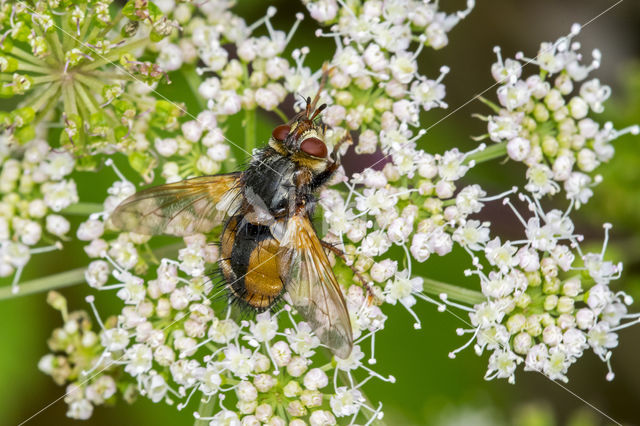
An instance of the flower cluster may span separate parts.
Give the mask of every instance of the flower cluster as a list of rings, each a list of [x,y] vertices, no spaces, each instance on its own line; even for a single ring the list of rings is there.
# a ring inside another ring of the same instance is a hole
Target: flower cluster
[[[487,300],[470,308],[454,304],[469,312],[471,329],[458,328],[458,335],[472,334],[471,338],[464,346],[449,355],[453,358],[456,353],[474,343],[474,349],[479,356],[485,349],[491,353],[486,379],[505,378],[514,383],[516,366],[524,361],[524,370],[541,372],[551,379],[567,381],[567,370],[590,348],[608,367],[607,381],[614,378],[610,362],[613,348],[618,344],[617,331],[640,322],[640,314],[630,314],[627,307],[634,300],[622,291],[614,292],[610,287],[610,282],[620,277],[623,266],[604,259],[611,224],[604,224],[605,240],[600,253],[583,253],[579,244],[583,237],[574,233],[574,225],[566,213],[558,210],[544,211],[537,199],[520,194],[519,199],[525,202],[533,216],[525,220],[507,197],[503,203],[511,208],[524,227],[527,238],[519,241],[502,241],[497,237],[476,247],[476,254],[482,257],[482,261],[474,255],[473,261],[475,269],[467,270],[465,274],[477,276]],[[443,303],[451,303],[443,296]],[[482,265],[488,265],[489,273]]]
[[[385,328],[387,304],[403,306],[421,327],[413,307],[419,299],[438,305],[438,310],[461,309],[469,313],[470,325],[457,333],[473,335],[464,346],[490,352],[487,379],[499,377],[513,381],[517,364],[565,381],[568,368],[589,348],[609,365],[618,330],[640,321],[640,315],[626,312],[632,298],[609,287],[623,267],[604,259],[608,233],[601,253],[583,253],[569,213],[589,200],[595,178],[588,174],[614,154],[610,140],[637,127],[618,131],[589,117],[600,112],[610,90],[596,79],[584,81],[601,60],[597,51],[592,64],[582,66],[576,27],[569,36],[542,46],[536,59],[499,59],[491,71],[500,85],[493,115],[488,116],[488,138],[497,143],[466,152],[454,147],[438,154],[423,150],[420,112],[444,107],[446,65],[438,77],[428,78],[418,70],[418,57],[425,47],[440,49],[448,43],[447,33],[474,8],[474,0],[467,1],[467,9],[450,15],[439,10],[437,2],[413,0],[304,0],[308,13],[321,26],[314,35],[334,39],[336,50],[320,57],[326,65],[315,70],[304,63],[312,50],[294,45],[304,15],[296,14],[287,32],[273,28],[274,7],[265,7],[265,15],[251,24],[235,13],[233,0],[190,2],[131,0],[121,8],[107,0],[57,1],[18,0],[0,7],[0,94],[20,102],[14,112],[0,113],[0,276],[15,274],[14,285],[31,254],[58,247],[70,234],[70,224],[61,214],[85,195],[77,193],[73,172],[107,166],[103,177],[115,176],[102,205],[93,206],[75,233],[89,259],[84,278],[92,291],[116,295],[122,305],[117,315],[102,320],[94,295],[88,297],[96,328],[86,312],[68,312],[65,298],[52,292],[48,302],[62,313],[63,326],[54,331],[39,368],[67,389],[68,416],[89,419],[95,407],[141,396],[185,409],[200,400],[196,418],[214,424],[300,424],[370,423],[382,417],[382,405],[369,403],[362,386],[372,378],[394,383],[395,378],[374,372],[376,334]],[[323,112],[328,147],[354,139],[356,154],[377,154],[378,162],[348,177],[342,167],[319,195],[318,212],[326,226],[317,235],[344,252],[344,260],[328,252],[349,311],[355,346],[347,359],[331,357],[307,323],[286,303],[265,314],[243,316],[224,302],[225,285],[218,286],[211,271],[219,259],[220,227],[161,246],[168,240],[114,229],[109,216],[122,201],[136,192],[137,182],[167,181],[238,170],[238,161],[257,148],[257,112],[268,112],[286,121],[288,104],[299,110],[303,102],[294,95],[315,96],[329,105]],[[470,254],[473,266],[466,274],[478,278],[480,293],[417,276],[416,263],[451,254],[456,244]],[[514,187],[491,196],[466,175],[483,161],[506,158],[526,163],[526,196]],[[503,199],[522,224],[526,238],[510,242],[492,234],[490,224],[477,219],[486,203]],[[163,97],[159,84],[170,75],[191,90],[198,111]],[[540,198],[559,192],[561,182],[570,201],[567,211],[543,210]],[[243,114],[244,144],[240,147],[226,137]],[[525,220],[507,197],[517,193],[533,215]],[[526,61],[536,63],[541,72],[523,80],[521,68]],[[124,153],[135,176],[129,179],[116,167]]]
[[[75,164],[74,158],[66,152],[54,152],[43,139],[37,138],[30,141],[18,149],[11,149],[6,137],[0,139],[0,276],[4,277],[14,275],[12,289],[14,293],[18,291],[18,284],[23,269],[30,259],[31,255],[62,248],[62,241],[67,240],[70,227],[69,221],[62,214],[64,209],[79,201],[75,181],[68,175],[73,171]]]
[[[527,165],[527,190],[537,198],[558,193],[562,185],[567,197],[578,208],[593,195],[591,187],[602,178],[589,176],[600,164],[609,161],[615,152],[610,142],[625,133],[639,134],[640,127],[634,126],[616,131],[610,122],[602,125],[589,116],[604,111],[603,103],[610,97],[611,87],[602,84],[598,78],[587,79],[592,71],[600,66],[601,54],[597,49],[592,52],[593,61],[586,65],[581,62],[580,43],[573,40],[579,33],[581,26],[574,24],[569,35],[552,42],[541,43],[537,56],[531,60],[519,52],[514,59],[502,59],[499,47],[494,48],[499,60],[490,69],[498,85],[497,94],[500,106],[487,101],[495,114],[484,118],[487,122],[488,132],[485,136],[495,142],[504,144],[509,158]],[[525,78],[522,74],[524,66],[532,63],[538,67],[539,72]]]
[[[305,1],[312,17],[330,28],[330,32],[317,31],[316,36],[329,37],[335,39],[336,51],[331,62],[332,70],[328,84],[328,94],[332,100],[324,116],[325,122],[336,129],[340,126],[351,131],[358,131],[359,135],[356,153],[373,153],[381,146],[384,151],[386,135],[404,125],[420,126],[419,111],[448,107],[444,101],[445,89],[442,81],[449,70],[447,66],[442,66],[440,77],[430,79],[419,73],[417,59],[424,46],[442,49],[447,43],[447,33],[473,9],[475,1],[468,1],[467,9],[451,15],[439,11],[437,3],[407,0],[350,2],[339,9],[335,0]]]
[[[358,388],[372,377],[392,382],[394,377],[383,377],[363,364],[364,354],[357,345],[347,359],[336,358],[334,363],[319,364],[320,342],[306,323],[296,321],[288,307],[277,312],[257,315],[255,320],[238,320],[231,316],[232,310],[219,302],[226,288],[216,286],[206,268],[218,260],[218,246],[208,243],[203,234],[185,238],[185,247],[178,250],[177,259],[163,258],[158,261],[147,245],[149,237],[126,233],[115,234],[107,221],[113,208],[135,189],[129,181],[119,180],[111,187],[102,212],[92,216],[78,228],[78,238],[89,242],[84,251],[93,259],[84,275],[89,286],[101,291],[114,291],[124,305],[119,315],[102,322],[92,296],[87,297],[101,330],[80,334],[55,331],[49,346],[54,351],[65,347],[65,356],[45,355],[39,367],[59,383],[69,383],[73,390],[67,397],[70,417],[87,419],[95,406],[111,400],[107,397],[98,400],[89,396],[94,383],[115,382],[117,386],[145,396],[155,402],[180,400],[179,409],[185,408],[193,396],[206,400],[216,397],[235,401],[235,410],[231,411],[223,404],[211,421],[242,417],[242,422],[271,422],[279,424],[302,417],[311,424],[335,423],[335,417],[351,416],[372,419],[382,415],[379,407],[370,407]],[[352,286],[345,292],[356,342],[363,343],[370,338],[372,345],[370,362],[374,363],[373,354],[374,334],[383,328],[386,318],[377,306],[370,304],[362,287]],[[358,369],[368,374],[366,379],[357,384],[351,373]],[[69,322],[64,311],[65,325]],[[65,303],[57,299],[57,306]]]
[[[467,185],[458,190],[456,184],[474,164],[472,158],[475,152],[461,153],[456,148],[441,155],[432,155],[415,148],[415,143],[407,139],[406,132],[393,131],[393,137],[401,140],[404,145],[399,149],[413,151],[411,155],[394,152],[382,171],[370,169],[354,174],[350,181],[343,183],[351,190],[344,199],[338,189],[328,188],[321,193],[320,201],[328,227],[328,236],[335,239],[344,250],[356,270],[366,279],[374,283],[374,291],[385,301],[392,304],[399,302],[416,318],[416,329],[421,323],[410,308],[417,302],[414,296],[431,301],[423,292],[422,279],[412,276],[412,261],[426,262],[432,254],[443,256],[451,253],[455,241],[464,240],[473,247],[483,243],[488,234],[478,221],[466,220],[470,215],[480,212],[485,202],[493,200],[477,185]],[[402,249],[406,269],[398,268],[400,256],[393,251],[394,246]],[[396,141],[393,146],[400,146]]]
[[[336,417],[350,416],[354,420],[360,415],[371,420],[382,417],[380,407],[371,407],[358,388],[373,377],[392,382],[394,377],[383,377],[363,364],[364,353],[356,345],[348,358],[321,364],[316,353],[321,350],[320,342],[306,323],[296,321],[287,307],[273,314],[263,313],[248,321],[237,321],[231,317],[231,309],[223,305],[218,311],[215,297],[220,293],[194,264],[195,253],[204,250],[202,237],[191,243],[180,253],[181,262],[163,258],[155,269],[156,278],[146,282],[105,255],[108,261],[96,260],[88,268],[87,281],[102,290],[115,290],[124,303],[121,314],[102,322],[92,296],[87,297],[101,330],[93,332],[85,312],[67,315],[65,298],[56,294],[50,296],[51,304],[63,312],[64,328],[55,330],[49,342],[50,349],[63,355],[47,354],[38,365],[59,384],[70,383],[66,397],[69,417],[85,419],[91,415],[94,406],[112,402],[117,389],[124,389],[123,398],[132,399],[137,393],[157,402],[178,403],[178,409],[184,409],[194,395],[204,401],[220,400],[220,410],[211,418],[198,417],[219,425],[234,419],[245,424],[283,424],[287,422],[316,425],[336,423]],[[385,318],[375,307],[368,307],[364,294],[353,287],[347,295],[360,343],[383,327]],[[368,376],[357,384],[352,373],[360,369]],[[105,285],[112,276],[118,283]],[[291,324],[286,329],[278,323]]]
[[[52,146],[60,146],[80,156],[79,167],[92,168],[96,165],[94,159],[86,154],[113,149],[116,145],[130,149],[134,142],[132,132],[134,126],[141,126],[139,118],[145,116],[144,122],[152,121],[160,129],[171,127],[174,111],[155,99],[144,96],[166,75],[159,66],[151,61],[141,61],[137,57],[141,49],[150,46],[173,31],[175,24],[165,18],[153,2],[130,0],[116,16],[112,16],[111,0],[86,0],[74,2],[20,0],[3,4],[0,14],[0,26],[4,33],[0,39],[0,91],[3,97],[15,97],[19,102],[19,107],[12,112],[0,112],[0,129],[13,144],[23,144],[34,138],[36,125],[44,121],[60,123],[63,128],[58,141],[47,141]]]
[[[87,419],[91,417],[94,405],[114,404],[118,390],[117,383],[119,375],[116,365],[106,363],[113,358],[108,355],[100,357],[103,347],[100,341],[100,336],[92,330],[92,323],[86,311],[80,311],[68,312],[66,299],[60,294],[56,292],[50,292],[47,301],[55,309],[61,311],[63,322],[63,326],[54,330],[48,342],[48,346],[52,352],[41,358],[38,367],[44,373],[51,376],[57,385],[64,385],[68,383],[65,401],[68,405],[67,417],[78,419]],[[135,388],[127,384],[122,393],[124,398],[131,401],[135,393]],[[92,370],[100,368],[100,375],[89,376]],[[107,321],[107,326],[112,327],[116,317]]]

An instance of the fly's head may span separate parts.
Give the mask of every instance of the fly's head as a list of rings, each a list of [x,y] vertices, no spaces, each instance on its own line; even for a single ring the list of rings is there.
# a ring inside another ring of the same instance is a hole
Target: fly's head
[[[332,160],[329,156],[325,140],[326,125],[319,120],[319,115],[326,107],[325,103],[316,108],[308,97],[306,109],[294,117],[289,123],[278,126],[273,130],[269,145],[279,153],[290,158],[300,166],[308,168],[316,173],[324,171]]]

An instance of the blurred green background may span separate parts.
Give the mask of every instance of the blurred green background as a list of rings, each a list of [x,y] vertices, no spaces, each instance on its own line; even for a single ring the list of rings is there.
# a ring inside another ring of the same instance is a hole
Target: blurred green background
[[[477,357],[471,349],[463,352],[453,361],[446,354],[465,342],[454,330],[464,325],[449,313],[438,313],[433,306],[420,302],[415,309],[423,322],[423,330],[413,330],[413,320],[402,308],[386,306],[387,328],[377,336],[376,371],[396,376],[396,384],[371,381],[365,389],[370,400],[384,402],[387,425],[596,425],[613,423],[593,408],[624,424],[640,424],[640,372],[637,355],[640,351],[640,326],[621,331],[619,347],[614,351],[612,362],[616,377],[612,383],[605,381],[606,367],[590,352],[571,368],[566,389],[537,373],[519,371],[515,386],[503,381],[483,381],[488,357]],[[568,32],[572,22],[587,23],[616,1],[587,0],[541,1],[480,0],[472,14],[450,33],[450,45],[440,51],[423,51],[421,67],[426,76],[435,76],[443,63],[452,68],[445,80],[449,110],[434,110],[422,116],[426,128],[494,83],[488,71],[493,60],[492,46],[501,45],[505,56],[513,56],[519,49],[534,57],[541,41],[551,41]],[[39,358],[47,352],[46,341],[52,329],[60,324],[59,315],[45,304],[45,293],[0,301],[0,425],[17,424],[61,397],[65,391],[36,369]],[[605,181],[595,189],[594,199],[574,215],[578,231],[601,245],[603,220],[614,224],[608,257],[625,261],[625,272],[616,285],[640,300],[640,154],[638,137],[624,137],[614,142],[617,153],[611,163],[599,169]],[[614,88],[604,116],[618,127],[640,122],[640,1],[624,0],[585,27],[580,36],[585,53],[598,46],[603,52],[602,66],[594,75]],[[189,410],[181,411],[140,398],[132,407],[122,402],[111,408],[98,407],[86,425],[138,424],[187,425],[194,423]],[[426,151],[439,152],[454,145],[466,151],[477,145],[469,138],[487,129],[470,114],[488,112],[477,100],[461,109],[433,128],[420,142]],[[22,281],[87,264],[80,247],[69,244],[62,253],[38,256],[29,264]],[[480,182],[491,193],[497,193],[522,180],[523,168],[494,162],[475,169],[469,178]],[[445,258],[430,258],[419,272],[436,279],[473,286],[473,282],[464,279],[460,265],[467,265],[468,255],[457,252]],[[296,35],[296,44],[311,47],[310,65],[318,65],[327,59],[334,42],[313,39],[314,27],[309,18]],[[84,174],[78,181],[79,191],[84,201],[100,202],[113,176],[107,173]],[[65,418],[66,404],[59,399],[27,424],[34,425],[63,425],[80,423]],[[281,28],[289,28],[301,6],[296,2],[283,0],[273,2],[280,10],[274,21]],[[501,223],[500,232],[515,237],[513,216],[499,204],[488,209],[487,218]],[[71,309],[86,308],[84,298],[91,290],[83,285],[64,289]],[[193,97],[185,97],[181,79],[174,76],[174,86],[162,90],[174,99],[186,102],[192,114],[198,111]],[[240,0],[239,11],[250,22],[262,15],[267,2]],[[103,316],[117,311],[120,306],[114,294],[107,292],[96,295]],[[266,139],[274,119],[263,115],[259,128]],[[441,6],[448,11],[464,8],[463,1],[446,1]],[[229,136],[233,141],[241,138],[240,124]],[[484,95],[493,98],[493,89]]]

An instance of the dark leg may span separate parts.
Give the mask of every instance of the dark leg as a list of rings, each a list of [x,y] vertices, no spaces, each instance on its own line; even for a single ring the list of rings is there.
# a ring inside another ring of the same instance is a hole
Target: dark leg
[[[323,247],[331,251],[337,256],[352,270],[354,274],[358,279],[363,287],[367,290],[367,292],[371,298],[375,298],[373,291],[368,281],[355,269],[353,265],[348,263],[348,261],[344,252],[336,247],[332,244],[321,239],[320,241]]]

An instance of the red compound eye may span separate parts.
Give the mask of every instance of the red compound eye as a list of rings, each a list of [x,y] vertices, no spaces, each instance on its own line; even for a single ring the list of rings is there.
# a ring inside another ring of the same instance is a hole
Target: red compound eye
[[[309,155],[316,157],[323,158],[327,156],[327,147],[323,141],[315,137],[311,137],[304,140],[300,146],[301,151],[302,151]]]
[[[273,138],[281,142],[285,140],[288,135],[290,131],[290,126],[286,125],[280,125],[275,128],[272,133]]]

